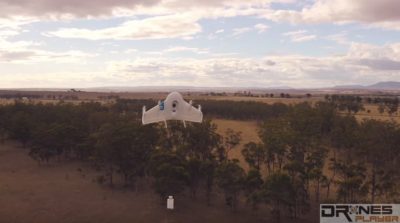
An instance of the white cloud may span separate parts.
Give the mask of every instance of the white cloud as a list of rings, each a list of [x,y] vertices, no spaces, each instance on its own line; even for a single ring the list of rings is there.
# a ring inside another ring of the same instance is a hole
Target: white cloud
[[[234,28],[232,31],[232,36],[238,36],[251,31],[253,29],[248,27],[243,27],[241,28]]]
[[[276,21],[288,21],[292,23],[306,23],[310,24],[327,23],[335,23],[340,24],[353,22],[357,22],[365,24],[369,24],[374,27],[379,27],[387,29],[399,29],[400,25],[400,5],[398,0],[320,0],[316,0],[310,5],[305,6],[300,10],[287,10],[283,9],[277,10],[267,10],[263,13],[263,17]]]
[[[283,33],[284,36],[286,36],[290,37],[291,41],[294,42],[303,42],[312,40],[316,39],[316,35],[312,35],[308,34],[308,31],[304,30],[297,30],[299,31],[294,31]]]
[[[13,16],[3,18],[0,14],[0,29],[4,29],[4,28],[16,30],[19,30],[22,25],[24,25],[38,21],[38,19],[37,18],[22,16],[15,15]]]
[[[80,51],[73,51],[73,50],[62,52],[53,52],[37,48],[42,45],[36,42],[28,41],[9,41],[8,38],[19,33],[8,30],[0,30],[0,63],[29,63],[50,62],[48,61],[59,63],[82,63],[84,59],[95,55],[85,53]]]
[[[314,57],[298,55],[284,55],[268,56],[261,58],[242,57],[235,55],[215,55],[211,54],[206,58],[201,59],[181,58],[170,58],[159,55],[155,57],[151,55],[138,57],[138,59],[109,62],[105,72],[100,72],[104,68],[100,68],[95,72],[85,72],[79,71],[64,73],[54,72],[56,73],[45,72],[38,74],[26,71],[27,74],[3,75],[0,86],[5,87],[17,86],[22,87],[50,87],[79,87],[107,85],[189,85],[210,86],[250,86],[265,87],[282,85],[296,87],[316,87],[346,84],[369,84],[377,81],[394,80],[400,80],[400,43],[381,46],[357,43],[352,43],[347,54],[336,56]],[[60,54],[46,52],[40,57],[34,56],[31,60],[36,61],[58,58],[63,61],[70,56],[81,59],[87,56],[77,52],[71,52]],[[190,50],[180,47],[168,48],[173,51],[178,50]],[[10,66],[10,63],[4,63],[4,66]],[[37,66],[33,64],[26,67]],[[56,65],[53,69],[57,69]]]
[[[259,23],[251,27],[247,27],[235,28],[232,30],[232,36],[238,36],[255,30],[256,31],[259,33],[262,33],[268,30],[269,28],[270,27],[264,24]]]
[[[129,54],[138,52],[138,50],[136,49],[128,49],[124,51],[124,53]]]
[[[207,49],[203,49],[194,47],[178,46],[174,46],[176,47],[171,47],[164,50],[162,51],[167,53],[176,52],[190,52],[198,54],[208,54],[209,52],[209,50]]]
[[[2,0],[0,3],[0,11],[1,15],[6,17],[11,15],[34,16],[40,17],[43,16],[57,17],[62,16],[76,16],[81,17],[106,15],[111,13],[119,8],[134,8],[138,6],[151,6],[160,2],[160,0],[111,0],[91,1],[69,0],[42,0],[38,1],[22,0],[14,1],[16,0]]]
[[[262,33],[267,31],[269,28],[270,27],[264,24],[258,23],[260,24],[257,24],[253,27],[259,32],[257,33]]]
[[[264,87],[280,85],[287,85],[295,87],[317,87],[351,83],[368,84],[378,81],[400,79],[400,43],[381,46],[353,43],[348,53],[340,56],[313,57],[294,55],[269,56],[262,58],[217,57],[205,59],[194,59],[142,58],[130,61],[115,61],[110,63],[108,67],[109,72],[119,77],[134,81],[142,85],[169,85],[173,84],[192,85],[199,82],[204,86],[253,86]]]
[[[292,2],[292,0],[221,0],[217,1],[211,0],[105,0],[91,1],[69,0],[42,0],[38,1],[22,0],[2,0],[0,3],[0,17],[8,17],[16,15],[23,16],[54,19],[64,18],[80,18],[116,16],[149,15],[157,15],[182,13],[190,11],[196,13],[205,13],[211,16],[228,16],[234,14],[243,14],[254,13],[256,10],[265,8],[269,6],[271,2]]]
[[[104,83],[108,83],[112,85],[112,83],[122,83],[122,80],[120,80],[115,77],[111,77],[103,72],[64,72],[60,71],[56,72],[41,72],[34,71],[29,74],[22,72],[14,72],[11,74],[3,73],[1,77],[1,81],[0,86],[3,88],[69,88],[84,87],[88,87],[103,86]]]
[[[347,32],[341,32],[336,34],[330,35],[325,37],[325,39],[330,40],[342,45],[347,45],[351,44],[351,40],[350,42],[347,37]]]
[[[174,38],[180,38],[189,37],[201,31],[201,27],[197,22],[197,18],[194,18],[186,14],[184,15],[174,15],[158,16],[147,18],[140,20],[133,20],[125,22],[115,27],[94,30],[73,28],[63,28],[55,31],[44,33],[44,35],[48,36],[64,38],[76,38],[93,40],[114,39],[120,40],[135,39],[151,39]]]

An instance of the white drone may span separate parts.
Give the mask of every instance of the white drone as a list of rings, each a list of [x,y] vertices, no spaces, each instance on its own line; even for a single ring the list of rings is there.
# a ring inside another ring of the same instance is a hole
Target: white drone
[[[145,106],[143,106],[142,123],[144,125],[163,121],[167,128],[167,120],[179,120],[183,121],[184,126],[186,127],[185,121],[195,122],[202,123],[203,116],[200,105],[196,108],[192,106],[192,100],[188,103],[184,100],[181,94],[177,92],[171,92],[164,101],[159,101],[157,105],[151,109],[147,111]]]

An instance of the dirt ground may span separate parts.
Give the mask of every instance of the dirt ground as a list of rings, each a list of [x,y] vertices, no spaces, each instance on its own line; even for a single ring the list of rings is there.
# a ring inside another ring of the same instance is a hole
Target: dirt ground
[[[0,145],[0,223],[45,223],[49,222],[76,223],[94,222],[99,223],[118,222],[122,223],[127,222],[223,222],[273,222],[269,216],[268,211],[265,207],[257,211],[249,210],[242,201],[238,212],[234,213],[224,206],[221,198],[216,197],[212,206],[207,206],[201,196],[195,201],[184,195],[175,198],[176,210],[171,212],[165,209],[165,205],[155,193],[143,181],[137,192],[120,188],[112,189],[107,186],[102,186],[92,181],[98,173],[81,163],[62,161],[40,166],[27,155],[27,150],[14,143],[7,142]],[[294,222],[287,219],[282,222]],[[83,171],[78,171],[79,167]]]

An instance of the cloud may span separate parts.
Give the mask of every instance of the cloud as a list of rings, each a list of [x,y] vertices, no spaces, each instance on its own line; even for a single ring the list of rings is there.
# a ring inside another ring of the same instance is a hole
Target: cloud
[[[259,23],[251,27],[247,27],[235,28],[232,30],[232,36],[238,36],[243,34],[246,33],[253,31],[257,31],[258,33],[262,33],[268,30],[269,28],[270,27],[264,24]]]
[[[2,17],[0,14],[0,29],[8,29],[19,30],[21,26],[38,21],[38,19],[36,18],[23,16],[13,15],[8,17]],[[4,16],[4,14],[2,15]]]
[[[303,42],[312,40],[316,39],[316,35],[310,35],[309,36],[308,31],[304,30],[297,30],[299,31],[294,31],[283,33],[284,36],[286,36],[290,37],[291,41],[294,42]]]
[[[339,24],[355,22],[366,24],[368,24],[374,27],[379,27],[387,29],[398,29],[400,26],[400,5],[398,0],[354,0],[350,1],[346,0],[317,0],[310,5],[307,5],[300,10],[288,10],[284,9],[276,10],[267,10],[267,12],[263,13],[263,17],[276,21],[287,21],[298,24],[299,23],[315,24],[322,23],[334,23]]]
[[[24,75],[17,72],[15,76],[3,75],[1,86],[38,87],[48,86],[59,87],[78,87],[106,85],[130,85],[134,86],[159,85],[189,85],[210,86],[242,86],[265,87],[275,86],[310,87],[319,87],[346,84],[370,84],[377,81],[400,80],[400,43],[379,46],[359,43],[351,43],[349,50],[346,54],[335,56],[316,57],[297,55],[272,55],[261,58],[242,57],[235,55],[214,55],[210,53],[207,58],[170,58],[160,55],[156,57],[149,55],[130,60],[112,61],[108,63],[106,69],[100,66],[97,71],[89,72],[75,71],[58,76],[59,72],[51,73],[42,68],[44,74],[37,74],[27,71]],[[1,53],[0,55],[10,58],[16,63],[22,62],[27,63],[47,60],[53,62],[64,62],[70,58],[82,61],[89,56],[79,52],[56,53],[31,49],[34,43],[20,43],[16,45],[26,46],[8,54]],[[171,47],[169,51],[192,50],[197,50],[183,47]],[[3,67],[12,64],[1,59],[4,63]],[[57,65],[54,69],[58,69]]]
[[[400,43],[393,44],[389,44],[382,46],[376,46],[368,44],[352,43],[348,54],[347,59],[358,65],[370,68],[370,69],[378,71],[391,71],[389,70],[400,72]]]
[[[0,63],[31,63],[50,62],[48,61],[59,63],[81,63],[84,59],[95,56],[93,54],[89,54],[79,51],[73,51],[73,50],[62,52],[55,52],[44,50],[38,48],[41,44],[35,42],[29,41],[11,41],[7,39],[10,37],[18,34],[18,32],[7,30],[0,30]]]
[[[264,24],[259,23],[259,24],[254,25],[254,28],[259,32],[257,33],[262,33],[267,31],[269,28],[270,27]]]
[[[241,28],[234,28],[232,31],[232,36],[238,36],[251,31],[253,29],[249,27],[243,27]]]
[[[341,32],[336,34],[330,35],[325,37],[325,39],[336,42],[337,43],[343,45],[347,45],[351,44],[351,40],[350,42],[347,37],[347,32]]]
[[[190,11],[195,12],[207,12],[211,15],[218,16],[217,14],[223,12],[224,16],[229,14],[247,11],[248,14],[253,9],[261,9],[269,6],[270,2],[290,2],[293,0],[221,0],[217,1],[209,0],[103,0],[91,1],[69,0],[41,0],[37,1],[23,0],[2,0],[0,3],[0,17],[8,17],[16,15],[21,16],[37,17],[54,19],[63,18],[84,18],[93,17],[116,16],[149,15],[176,14]]]
[[[73,16],[80,17],[95,16],[108,15],[118,8],[134,8],[138,6],[151,6],[160,2],[160,0],[109,0],[91,1],[69,0],[42,0],[38,1],[24,0],[2,0],[0,3],[0,14],[5,17],[15,15],[32,16],[36,17],[47,16]]]
[[[182,38],[189,37],[200,32],[202,28],[197,22],[197,18],[194,18],[186,14],[187,15],[174,15],[158,16],[147,18],[140,20],[133,20],[125,22],[115,27],[100,29],[93,29],[63,28],[55,31],[44,33],[44,35],[52,37],[85,39],[94,40],[104,40],[106,39],[123,40],[152,39],[175,38]]]
[[[138,52],[138,50],[133,48],[132,49],[128,49],[124,51],[124,53],[129,54]]]
[[[115,77],[110,78],[110,76],[100,72],[67,72],[57,71],[59,72],[34,71],[34,72],[27,74],[24,72],[12,72],[12,74],[3,73],[1,77],[2,79],[0,86],[3,88],[76,88],[77,86],[82,87],[90,87],[101,86],[105,83],[114,83],[122,82],[122,80],[119,80]],[[58,78],[53,78],[56,76]]]
[[[24,50],[12,50],[8,51],[0,50],[0,63],[10,63],[10,62],[14,63],[27,64],[47,62],[64,63],[83,63],[83,60],[93,56],[93,55],[89,54],[79,51],[68,51],[60,53],[42,50],[28,49]]]
[[[176,84],[187,85],[200,82],[202,86],[250,86],[265,87],[281,85],[286,85],[296,87],[317,87],[351,83],[368,84],[378,81],[400,79],[400,44],[391,44],[383,46],[377,46],[353,43],[346,54],[338,56],[315,57],[296,55],[267,56],[263,58],[221,57],[202,59],[174,58],[143,58],[132,60],[111,62],[108,67],[108,72],[121,78],[133,81],[141,85],[172,85]]]
[[[176,47],[171,47],[164,50],[162,51],[166,53],[183,52],[190,52],[198,54],[208,54],[209,52],[209,50],[207,49],[198,48],[194,47],[178,46],[174,46]]]

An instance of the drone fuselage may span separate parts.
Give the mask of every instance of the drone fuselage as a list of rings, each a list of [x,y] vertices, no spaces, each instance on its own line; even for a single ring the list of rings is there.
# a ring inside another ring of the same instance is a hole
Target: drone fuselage
[[[145,124],[153,123],[163,121],[166,123],[167,120],[182,120],[185,125],[185,121],[198,122],[202,122],[202,116],[201,107],[195,109],[192,105],[192,102],[188,103],[184,100],[181,94],[177,92],[173,92],[168,95],[164,101],[159,101],[157,106],[154,107],[147,112],[144,106],[143,109],[142,123]]]

